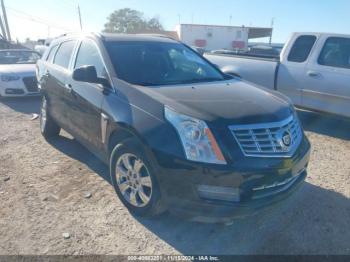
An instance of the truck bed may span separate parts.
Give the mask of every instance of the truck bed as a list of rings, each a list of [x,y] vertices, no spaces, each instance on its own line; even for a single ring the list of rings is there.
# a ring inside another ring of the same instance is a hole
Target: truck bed
[[[230,74],[234,74],[239,75],[243,79],[250,82],[261,85],[268,88],[273,89],[275,88],[275,81],[279,60],[278,58],[274,58],[255,56],[223,54],[213,54],[207,53],[203,56],[214,64],[218,65],[223,72]]]
[[[257,55],[241,53],[234,54],[218,53],[213,53],[207,52],[209,53],[204,53],[205,57],[207,55],[224,56],[234,57],[250,59],[256,60],[273,61],[279,61],[279,57],[269,56]]]

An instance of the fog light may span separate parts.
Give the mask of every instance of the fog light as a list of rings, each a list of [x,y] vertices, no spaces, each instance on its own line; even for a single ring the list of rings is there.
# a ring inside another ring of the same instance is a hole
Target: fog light
[[[7,88],[6,90],[5,88],[5,94],[24,94],[24,90],[20,89],[11,88]]]
[[[201,198],[209,200],[217,200],[233,202],[239,202],[240,200],[240,195],[239,188],[225,187],[214,186],[202,185],[198,185],[197,187],[197,191],[200,197]]]

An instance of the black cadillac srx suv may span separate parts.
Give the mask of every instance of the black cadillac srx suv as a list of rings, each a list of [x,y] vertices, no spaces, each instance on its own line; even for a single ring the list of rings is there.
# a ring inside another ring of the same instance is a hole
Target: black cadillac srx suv
[[[177,41],[161,36],[102,34],[72,35],[63,36],[53,41],[47,52],[37,64],[37,76],[40,89],[43,95],[40,122],[42,135],[47,139],[58,135],[62,127],[102,160],[109,165],[111,181],[119,198],[132,213],[139,216],[152,216],[167,210],[198,221],[227,221],[235,217],[254,213],[260,208],[272,205],[287,197],[304,181],[309,158],[310,144],[305,136],[293,106],[284,96],[276,92],[264,89],[224,74],[211,63],[187,46]]]

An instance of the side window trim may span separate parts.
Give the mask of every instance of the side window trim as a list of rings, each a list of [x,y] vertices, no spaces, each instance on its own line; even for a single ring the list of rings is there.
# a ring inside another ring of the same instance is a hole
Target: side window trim
[[[53,63],[55,57],[57,52],[60,45],[61,44],[57,44],[53,46],[52,47],[49,52],[47,56],[46,62],[47,61],[49,63]],[[52,53],[52,57],[50,59],[50,57]]]
[[[70,72],[73,72],[76,58],[77,55],[82,41],[79,39],[75,39],[76,43],[75,42],[75,46],[72,52],[69,64],[68,69]]]
[[[47,48],[43,54],[41,59],[45,61],[47,61],[50,53],[51,53],[52,47],[51,46]]]
[[[64,41],[59,43],[56,52],[55,50],[55,54],[52,59],[52,64],[56,65],[57,66],[62,67],[56,64],[55,63],[56,55],[58,51],[61,47],[63,43],[67,42],[69,41]]]
[[[74,71],[76,65],[79,52],[80,49],[83,41],[82,39],[78,39],[80,40],[78,41],[76,49],[73,54],[72,58],[72,62],[70,67],[71,71]]]

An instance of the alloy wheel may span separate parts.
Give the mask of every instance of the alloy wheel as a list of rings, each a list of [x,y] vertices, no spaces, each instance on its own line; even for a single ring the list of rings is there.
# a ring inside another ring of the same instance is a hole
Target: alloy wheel
[[[122,195],[127,202],[136,207],[143,207],[147,205],[150,201],[152,196],[152,180],[149,172],[146,166],[142,160],[136,156],[129,153],[125,153],[118,158],[116,166],[116,179],[118,187]]]

